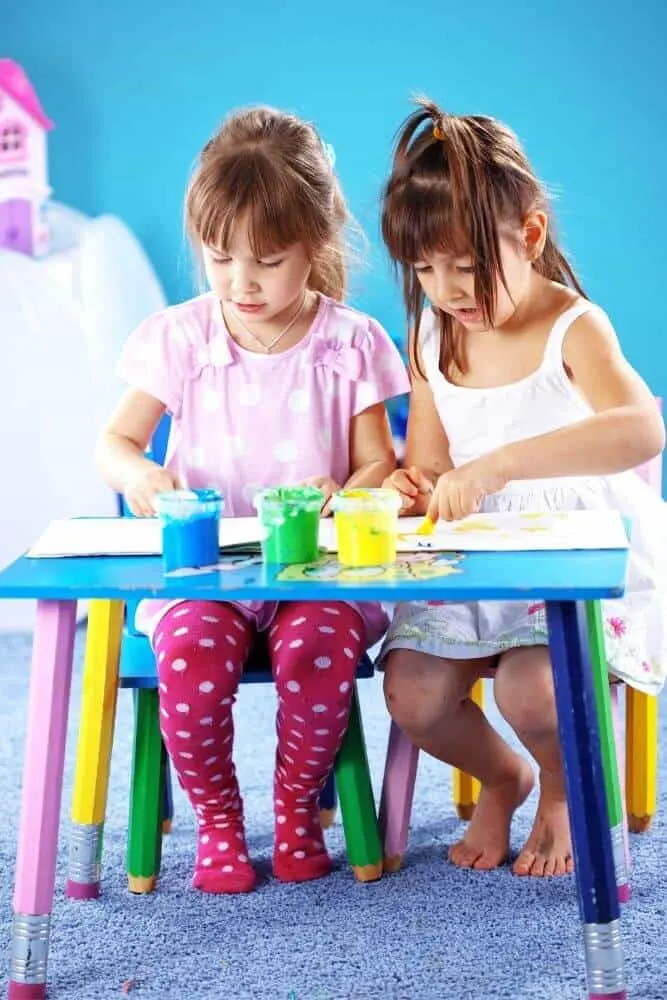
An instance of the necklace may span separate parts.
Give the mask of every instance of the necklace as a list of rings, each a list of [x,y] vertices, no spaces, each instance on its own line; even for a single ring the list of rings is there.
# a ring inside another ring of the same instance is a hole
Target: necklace
[[[270,343],[266,344],[251,331],[247,327],[240,318],[235,310],[234,316],[244,332],[268,355],[273,349],[290,331],[300,317],[304,309],[306,301],[305,292],[303,298],[296,313],[285,327]]]

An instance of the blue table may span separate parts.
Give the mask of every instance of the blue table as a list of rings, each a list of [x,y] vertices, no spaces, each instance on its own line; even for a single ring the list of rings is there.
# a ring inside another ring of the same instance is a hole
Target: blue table
[[[50,918],[52,907],[77,600],[98,598],[128,601],[148,597],[205,599],[328,600],[429,600],[546,599],[558,713],[584,941],[589,997],[626,1000],[618,901],[605,793],[594,688],[588,649],[585,606],[587,600],[622,596],[628,555],[623,550],[543,553],[472,553],[451,561],[451,574],[421,578],[410,574],[419,561],[405,556],[397,574],[339,573],[330,561],[307,579],[289,579],[274,567],[250,565],[189,576],[164,578],[160,557],[118,557],[34,560],[23,557],[0,573],[0,598],[34,598],[38,600],[32,664],[25,767],[14,901],[13,946],[9,993],[12,1000],[45,997]]]

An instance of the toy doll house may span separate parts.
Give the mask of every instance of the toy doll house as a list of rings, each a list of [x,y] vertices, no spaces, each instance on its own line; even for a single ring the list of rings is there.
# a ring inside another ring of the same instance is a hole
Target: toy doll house
[[[46,117],[31,83],[21,67],[11,59],[0,59],[0,247],[34,256],[42,256],[48,250],[48,230],[44,218],[44,207],[50,193],[47,177],[47,150],[46,133],[54,124]]]

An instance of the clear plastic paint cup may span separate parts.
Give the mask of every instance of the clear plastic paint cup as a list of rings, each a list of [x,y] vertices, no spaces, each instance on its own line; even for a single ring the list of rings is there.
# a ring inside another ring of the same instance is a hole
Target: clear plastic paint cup
[[[278,487],[260,491],[253,499],[263,529],[262,553],[265,563],[294,564],[314,562],[319,558],[319,524],[324,495],[320,490],[310,486]]]
[[[222,494],[217,489],[197,489],[193,490],[177,490],[159,494],[155,499],[155,507],[162,523],[162,540],[163,560],[165,572],[186,569],[198,569],[217,565],[219,561],[219,524],[224,505]]]
[[[398,530],[398,513],[401,506],[400,494],[390,489],[360,489],[339,490],[332,498],[338,543],[338,559],[341,564],[354,567],[373,566],[396,562],[396,542]]]

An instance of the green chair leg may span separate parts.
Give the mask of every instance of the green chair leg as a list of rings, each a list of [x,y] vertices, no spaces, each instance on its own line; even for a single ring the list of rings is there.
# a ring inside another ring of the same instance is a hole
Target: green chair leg
[[[133,893],[143,894],[154,890],[160,868],[162,836],[163,798],[166,758],[159,727],[158,690],[141,688],[135,690],[135,716],[134,749],[132,768],[127,869],[129,888]]]
[[[601,609],[599,601],[586,601],[586,607],[590,654],[593,676],[602,754],[603,771],[613,851],[614,864],[619,897],[622,901],[629,897],[629,875],[625,847],[625,828],[614,730]]]
[[[360,714],[357,687],[355,683],[348,728],[335,762],[335,773],[347,850],[348,859],[358,880],[364,882],[378,880],[382,874],[382,849]]]

